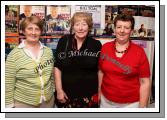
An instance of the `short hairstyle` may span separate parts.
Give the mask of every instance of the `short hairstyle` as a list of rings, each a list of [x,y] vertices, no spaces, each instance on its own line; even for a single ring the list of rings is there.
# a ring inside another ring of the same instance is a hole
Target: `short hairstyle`
[[[118,14],[114,20],[114,27],[116,27],[117,20],[118,21],[130,21],[131,23],[131,28],[133,31],[135,23],[134,17],[130,15],[120,14],[119,15]]]
[[[37,25],[40,29],[42,33],[43,29],[43,22],[39,17],[35,16],[30,16],[32,17],[27,17],[21,22],[20,27],[22,31],[25,31],[26,27],[31,23]]]
[[[74,25],[75,23],[76,22],[80,20],[85,20],[88,25],[89,33],[92,29],[93,25],[92,15],[91,17],[90,13],[84,12],[78,12],[74,13],[73,17],[71,19],[71,30]]]

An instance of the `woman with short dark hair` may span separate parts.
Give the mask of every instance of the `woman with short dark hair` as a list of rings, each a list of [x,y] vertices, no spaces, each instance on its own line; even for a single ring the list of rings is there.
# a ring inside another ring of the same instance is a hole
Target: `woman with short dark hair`
[[[148,99],[149,99],[151,82],[149,78],[150,78],[150,72],[149,63],[146,55],[144,49],[139,46],[131,42],[130,37],[133,31],[135,22],[133,17],[128,15],[120,14],[115,18],[114,23],[115,28],[114,30],[116,37],[114,41],[104,44],[102,48],[99,63],[99,95],[101,95],[100,100],[101,100],[100,107],[122,108],[126,107],[127,108],[147,107]]]

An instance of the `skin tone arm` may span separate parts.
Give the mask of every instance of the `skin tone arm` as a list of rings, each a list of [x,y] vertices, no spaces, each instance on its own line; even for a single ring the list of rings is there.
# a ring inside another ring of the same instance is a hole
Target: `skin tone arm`
[[[142,108],[147,106],[150,95],[151,86],[151,82],[149,78],[140,78],[140,94],[139,107]]]
[[[103,76],[103,72],[99,69],[98,74],[98,78],[99,82],[98,87],[98,100],[100,104],[101,91],[101,85]]]
[[[64,103],[66,102],[66,98],[67,100],[68,98],[66,94],[63,90],[62,87],[61,76],[61,72],[56,66],[55,68],[55,75],[54,73],[55,78],[55,82],[57,95],[57,100],[58,98],[59,102]]]

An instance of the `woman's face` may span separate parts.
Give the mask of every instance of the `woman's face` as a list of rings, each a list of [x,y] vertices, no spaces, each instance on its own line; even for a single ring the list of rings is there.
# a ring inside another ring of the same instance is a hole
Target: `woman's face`
[[[73,31],[74,29],[75,36],[76,38],[83,39],[87,36],[89,29],[88,25],[85,20],[79,20],[81,21],[76,21],[74,24]]]
[[[129,41],[130,35],[132,34],[133,30],[131,28],[131,22],[129,21],[120,21],[120,20],[116,22],[115,33],[117,41],[120,42],[127,43],[125,42]]]
[[[23,32],[25,36],[27,41],[31,42],[35,42],[39,40],[41,34],[41,30],[40,29],[36,24],[30,23],[25,29],[25,31]]]
[[[50,10],[51,10],[50,13],[51,11],[51,16],[55,18],[56,16],[57,18],[57,8],[55,7],[51,7]]]
[[[24,6],[24,13],[26,17],[30,17],[31,15],[31,11],[32,7],[30,6]]]
[[[106,23],[111,23],[112,21],[111,16],[112,18],[111,14],[107,14],[106,13],[105,18]]]

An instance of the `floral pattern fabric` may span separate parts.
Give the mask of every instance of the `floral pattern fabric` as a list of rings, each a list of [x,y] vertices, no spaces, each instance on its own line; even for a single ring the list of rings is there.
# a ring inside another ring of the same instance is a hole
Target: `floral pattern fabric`
[[[96,93],[96,95],[89,97],[77,98],[73,99],[69,99],[65,102],[67,103],[61,103],[56,100],[56,103],[57,107],[62,108],[97,108],[98,106],[98,96]]]

